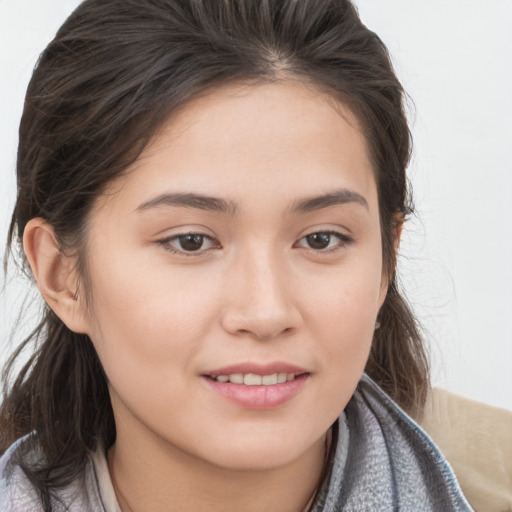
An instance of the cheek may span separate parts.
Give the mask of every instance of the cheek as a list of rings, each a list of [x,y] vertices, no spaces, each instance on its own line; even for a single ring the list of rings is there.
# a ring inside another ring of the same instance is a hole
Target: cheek
[[[138,272],[129,280],[123,278],[125,273],[112,270],[93,283],[94,310],[94,328],[91,336],[109,383],[116,421],[126,421],[126,413],[139,419],[142,424],[150,423],[154,428],[162,428],[165,433],[178,427],[168,415],[168,410],[181,410],[185,418],[192,416],[189,403],[195,403],[201,398],[193,394],[198,390],[190,385],[197,377],[197,369],[194,365],[211,325],[214,305],[218,302],[205,290],[201,293],[196,292],[200,283],[195,283],[175,277],[171,280],[160,274],[158,279],[151,277],[152,272],[139,268]]]
[[[303,308],[312,319],[318,322],[317,327],[348,334],[353,331],[354,336],[349,336],[350,339],[358,339],[355,333],[372,332],[377,313],[380,306],[382,285],[382,267],[381,260],[372,251],[362,252],[356,253],[338,268],[331,270],[323,275],[304,282],[302,296],[308,298],[308,306]]]
[[[305,289],[309,290],[309,299],[308,306],[303,308],[307,315],[305,324],[308,328],[310,336],[321,349],[315,352],[319,354],[320,368],[329,377],[325,387],[325,393],[334,401],[341,404],[343,408],[355,388],[366,364],[374,334],[376,316],[380,307],[381,285],[381,261],[370,254],[365,260],[364,254],[352,260],[335,275],[331,275],[329,279],[325,279],[321,288],[310,283]]]
[[[337,366],[345,372],[352,373],[353,368],[357,374],[358,368],[362,371],[369,353],[374,331],[375,319],[378,309],[378,303],[375,299],[375,291],[372,289],[364,291],[360,289],[332,295],[332,299],[316,310],[311,310],[311,314],[316,316],[311,323],[311,330],[318,332],[317,337],[323,346],[326,359],[325,363],[332,367]]]
[[[185,371],[193,371],[189,368],[190,362],[198,351],[215,314],[214,309],[216,303],[212,286],[204,286],[204,280],[196,282],[178,273],[172,276],[143,266],[132,272],[124,266],[105,268],[94,277],[92,285],[93,306],[90,334],[108,377],[112,381],[117,377],[120,382],[129,374],[132,382],[142,379],[147,382],[155,381],[155,385],[163,379],[167,383],[174,378],[173,368],[180,368]]]

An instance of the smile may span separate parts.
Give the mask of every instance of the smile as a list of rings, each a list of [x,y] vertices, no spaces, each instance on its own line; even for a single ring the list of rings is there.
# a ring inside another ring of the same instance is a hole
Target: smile
[[[220,375],[211,378],[218,382],[225,383],[242,384],[248,386],[271,386],[281,384],[294,380],[296,376],[294,373],[275,373],[268,375],[261,375],[250,373],[244,374],[238,373],[227,375]]]
[[[291,400],[303,390],[312,375],[303,368],[280,362],[261,365],[252,363],[238,364],[203,374],[203,382],[217,395],[240,407],[247,409],[273,409],[283,405]]]

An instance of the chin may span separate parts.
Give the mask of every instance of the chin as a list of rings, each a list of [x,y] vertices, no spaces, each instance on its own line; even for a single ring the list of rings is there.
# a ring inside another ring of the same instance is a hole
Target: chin
[[[274,451],[269,451],[253,450],[255,451],[232,454],[224,454],[211,461],[215,466],[227,470],[245,472],[272,471],[287,466],[292,463],[300,457],[301,453],[277,453]]]
[[[205,457],[214,465],[227,470],[246,471],[266,471],[280,468],[293,463],[318,446],[320,442],[323,450],[323,434],[319,439],[312,442],[308,439],[300,438],[294,438],[288,435],[276,437],[272,439],[262,439],[255,436],[251,438],[249,443],[247,438],[239,440],[231,438],[227,445],[223,443],[218,443],[219,448]]]

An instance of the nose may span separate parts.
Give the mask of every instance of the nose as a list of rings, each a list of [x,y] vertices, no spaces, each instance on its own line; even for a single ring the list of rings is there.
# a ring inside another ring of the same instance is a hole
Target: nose
[[[225,305],[222,316],[223,328],[231,334],[241,337],[245,336],[260,340],[269,340],[296,331],[301,322],[301,317],[293,291],[293,277],[285,270],[286,265],[270,251],[260,251],[248,253],[231,269],[225,292]]]

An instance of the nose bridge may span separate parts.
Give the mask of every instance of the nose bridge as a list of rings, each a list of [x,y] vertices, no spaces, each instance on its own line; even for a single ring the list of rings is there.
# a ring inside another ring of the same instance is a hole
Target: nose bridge
[[[272,244],[261,243],[246,249],[239,255],[231,277],[231,291],[228,290],[229,298],[224,321],[226,329],[234,333],[249,333],[260,339],[274,337],[286,331],[290,331],[296,327],[300,318],[294,303],[290,280],[287,272],[286,263]]]
[[[246,255],[244,273],[253,290],[252,297],[257,305],[263,306],[264,304],[279,303],[284,302],[285,290],[282,283],[283,279],[284,269],[282,263],[271,248],[258,248],[259,250]]]

